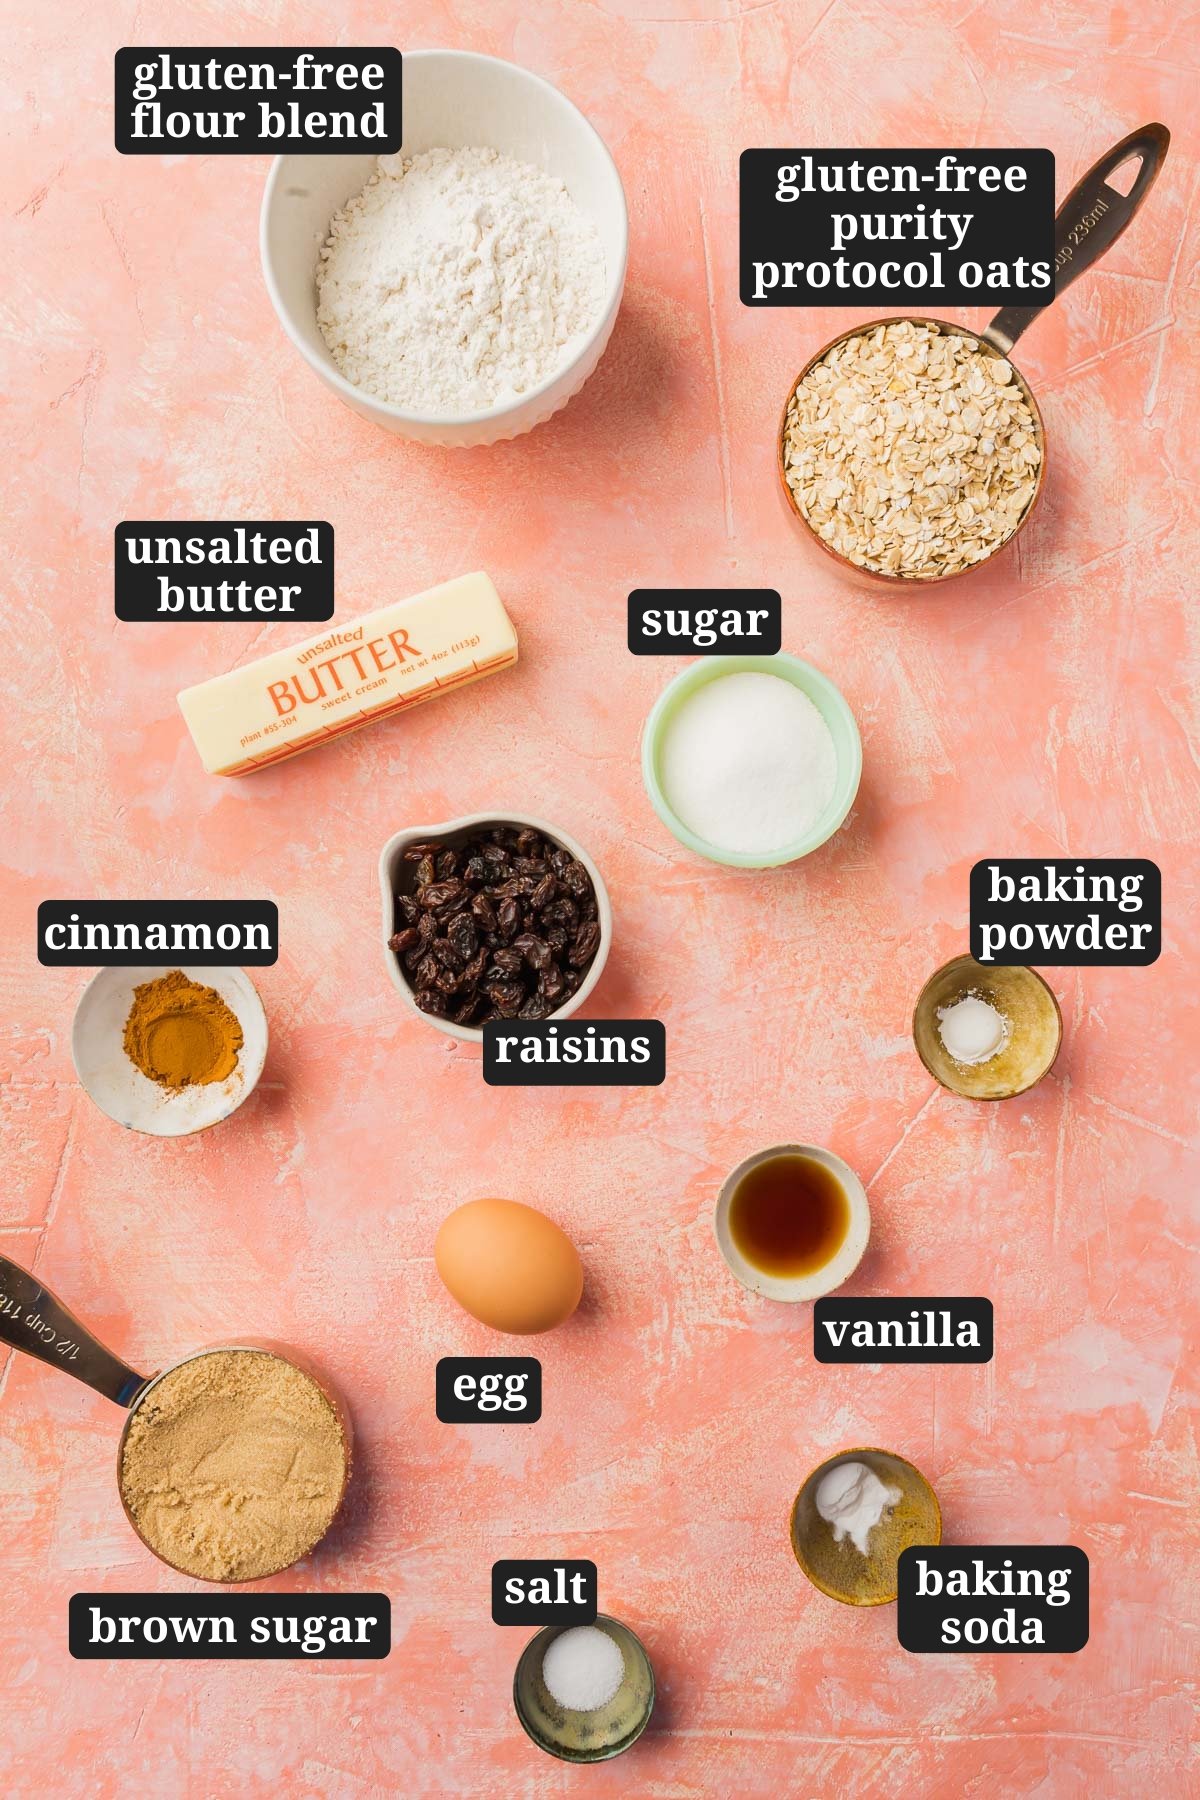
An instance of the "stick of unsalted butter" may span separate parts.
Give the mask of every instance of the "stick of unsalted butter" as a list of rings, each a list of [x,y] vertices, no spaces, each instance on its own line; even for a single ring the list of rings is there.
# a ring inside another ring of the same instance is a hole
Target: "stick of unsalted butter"
[[[258,769],[516,663],[517,635],[490,577],[478,571],[453,580],[181,692],[177,700],[207,772],[232,776]]]

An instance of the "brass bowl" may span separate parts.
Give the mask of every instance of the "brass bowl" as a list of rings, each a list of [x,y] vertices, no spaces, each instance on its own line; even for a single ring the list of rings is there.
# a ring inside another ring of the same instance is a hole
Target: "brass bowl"
[[[964,1098],[988,1101],[1014,1097],[1033,1087],[1052,1069],[1062,1043],[1062,1019],[1058,1001],[1046,982],[1034,969],[1023,966],[984,966],[969,955],[961,955],[937,970],[923,986],[913,1013],[913,1038],[923,1066],[943,1087]],[[1008,1043],[986,1063],[967,1065],[956,1062],[943,1047],[938,1026],[938,1011],[971,994],[991,1003],[1008,1019],[1011,1029]]]
[[[940,1506],[931,1485],[913,1464],[891,1452],[873,1447],[846,1450],[829,1458],[810,1473],[796,1497],[791,1514],[790,1535],[794,1555],[806,1577],[818,1590],[842,1604],[871,1607],[896,1601],[898,1591],[897,1562],[902,1551],[912,1545],[938,1545],[942,1529]],[[835,1543],[832,1525],[818,1514],[815,1499],[818,1484],[832,1468],[850,1461],[862,1462],[885,1484],[902,1489],[902,1498],[872,1531],[869,1541],[870,1554],[865,1557],[847,1537]]]
[[[1032,415],[1041,454],[1033,494],[1012,532],[980,561],[965,568],[941,574],[892,574],[860,565],[828,544],[806,519],[787,480],[786,443],[788,412],[795,392],[808,373],[836,347],[854,337],[867,335],[882,326],[903,320],[971,340],[984,354],[998,356],[1002,353],[982,335],[965,326],[930,317],[905,314],[879,318],[855,326],[829,340],[806,363],[790,385],[784,401],[777,438],[777,468],[786,506],[807,540],[830,559],[844,578],[897,590],[931,586],[965,577],[989,566],[997,555],[1009,550],[1034,513],[1043,491],[1047,462],[1047,447],[1044,421],[1030,386],[1010,356],[1005,357]]]
[[[655,1703],[654,1671],[644,1647],[631,1629],[610,1616],[599,1613],[593,1623],[619,1645],[626,1667],[621,1685],[607,1705],[589,1713],[564,1708],[551,1696],[542,1679],[542,1661],[551,1642],[570,1626],[546,1626],[529,1641],[520,1657],[514,1677],[513,1698],[518,1719],[531,1741],[548,1754],[566,1762],[590,1763],[611,1759],[631,1747],[646,1729]]]

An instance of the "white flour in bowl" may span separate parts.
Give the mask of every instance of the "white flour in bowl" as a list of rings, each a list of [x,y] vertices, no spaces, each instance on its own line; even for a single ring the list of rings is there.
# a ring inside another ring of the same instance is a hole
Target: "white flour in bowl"
[[[605,291],[605,254],[595,226],[574,203],[560,179],[487,148],[433,149],[412,157],[384,156],[367,186],[334,216],[317,268],[318,322],[340,372],[368,395],[413,412],[440,417],[469,414],[515,399],[541,384],[568,363],[599,316]]]

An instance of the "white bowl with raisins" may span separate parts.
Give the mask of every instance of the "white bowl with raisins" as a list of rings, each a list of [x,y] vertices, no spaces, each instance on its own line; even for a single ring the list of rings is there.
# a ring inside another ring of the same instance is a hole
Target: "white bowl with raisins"
[[[478,1042],[487,1019],[562,1019],[576,1012],[592,992],[607,961],[612,935],[611,903],[601,874],[588,853],[567,833],[537,818],[483,813],[397,832],[384,847],[379,861],[384,956],[392,983],[414,1012],[451,1037]]]

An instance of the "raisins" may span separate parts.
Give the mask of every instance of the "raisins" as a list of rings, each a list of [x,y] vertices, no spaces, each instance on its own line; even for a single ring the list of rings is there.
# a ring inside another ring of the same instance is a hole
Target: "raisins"
[[[502,940],[508,941],[519,931],[521,923],[521,912],[513,898],[502,899],[497,915],[498,930]]]
[[[395,931],[388,943],[410,978],[418,1008],[477,1030],[488,1018],[547,1018],[578,990],[600,946],[599,908],[585,865],[533,828],[491,825],[452,843],[427,841],[409,846],[403,853],[405,892],[396,895]]]
[[[451,919],[447,927],[447,937],[462,964],[468,964],[476,953],[478,939],[475,925],[469,913],[464,912],[456,915]]]
[[[495,910],[490,898],[486,893],[476,892],[471,901],[471,911],[479,926],[486,932],[495,934],[497,928],[497,920]]]
[[[513,951],[519,952],[525,961],[535,970],[545,970],[551,959],[551,951],[545,940],[537,936],[531,931],[526,931],[515,939],[512,947]]]
[[[455,878],[432,883],[419,890],[420,904],[428,911],[443,911],[457,905],[460,899],[465,901],[469,896],[465,884]]]
[[[600,930],[598,922],[593,920],[585,922],[580,926],[568,958],[570,965],[576,968],[584,967],[592,960],[598,947]]]

